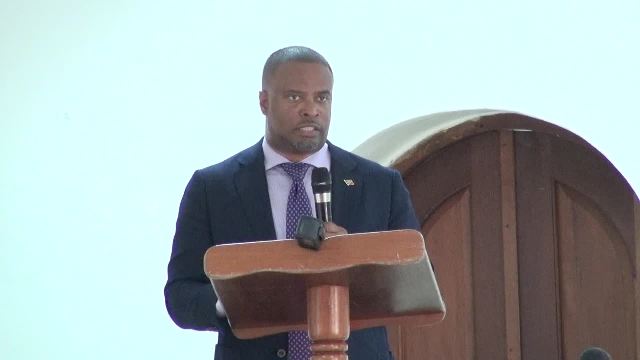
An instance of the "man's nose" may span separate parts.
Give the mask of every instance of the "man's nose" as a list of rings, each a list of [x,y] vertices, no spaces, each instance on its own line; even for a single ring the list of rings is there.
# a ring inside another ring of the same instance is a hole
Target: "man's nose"
[[[302,106],[300,111],[300,115],[303,117],[316,117],[318,116],[320,112],[320,108],[318,104],[314,101],[305,101]]]

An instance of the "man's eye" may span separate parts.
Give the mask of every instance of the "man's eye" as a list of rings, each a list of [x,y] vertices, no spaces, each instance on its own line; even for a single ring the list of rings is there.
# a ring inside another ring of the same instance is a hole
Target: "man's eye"
[[[290,94],[292,95],[288,95],[288,100],[293,101],[297,101],[301,98],[300,97],[299,95]]]
[[[325,103],[329,101],[329,96],[327,95],[322,95],[318,97],[318,101],[322,103]]]

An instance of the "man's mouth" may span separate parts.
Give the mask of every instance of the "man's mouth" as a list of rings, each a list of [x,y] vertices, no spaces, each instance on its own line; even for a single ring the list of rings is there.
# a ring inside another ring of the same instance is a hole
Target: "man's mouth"
[[[315,134],[315,133],[320,131],[321,127],[313,123],[308,123],[306,124],[302,124],[301,126],[297,127],[297,130],[304,134]]]

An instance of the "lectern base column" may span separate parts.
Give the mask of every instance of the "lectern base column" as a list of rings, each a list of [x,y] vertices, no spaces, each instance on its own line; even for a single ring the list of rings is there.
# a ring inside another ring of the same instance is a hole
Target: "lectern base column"
[[[312,342],[311,348],[312,352],[311,360],[348,360],[346,352],[348,348],[346,341],[349,336],[350,331],[349,316],[349,287],[332,285],[323,285],[307,288],[307,317],[309,329],[309,335]]]

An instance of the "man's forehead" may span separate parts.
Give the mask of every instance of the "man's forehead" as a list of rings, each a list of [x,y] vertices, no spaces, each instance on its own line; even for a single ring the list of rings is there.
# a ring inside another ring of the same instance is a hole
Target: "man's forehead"
[[[302,93],[325,94],[331,94],[332,90],[331,86],[317,86],[302,84],[280,84],[273,87],[272,88],[274,91],[286,93]]]
[[[287,83],[308,82],[322,83],[323,82],[333,84],[333,75],[330,69],[324,65],[319,63],[303,62],[289,62],[280,65],[269,78],[269,82]]]

